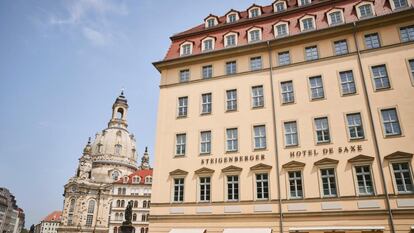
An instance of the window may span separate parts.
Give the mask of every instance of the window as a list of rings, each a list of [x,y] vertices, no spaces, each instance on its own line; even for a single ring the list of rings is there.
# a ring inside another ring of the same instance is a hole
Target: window
[[[87,212],[86,226],[92,226],[92,223],[94,214],[95,204],[95,200],[89,200]]]
[[[371,195],[374,193],[372,180],[371,175],[370,167],[369,165],[365,165],[363,166],[355,166],[355,171],[357,180],[358,188],[358,193],[361,195]]]
[[[302,182],[301,171],[291,171],[289,172],[288,173],[289,178],[290,196],[292,198],[302,198],[303,196]]]
[[[309,80],[311,94],[311,98],[312,100],[324,98],[324,90],[323,86],[322,77],[320,76],[316,76],[314,77],[310,77]]]
[[[284,123],[284,127],[285,133],[284,131],[285,137],[285,145],[288,146],[294,146],[298,145],[298,140],[297,125],[296,121],[291,121],[293,122],[286,122]]]
[[[301,20],[302,26],[302,31],[306,31],[313,30],[315,29],[314,22],[314,18],[312,17],[308,18],[306,18]]]
[[[402,27],[400,28],[400,32],[401,40],[402,42],[413,41],[414,41],[414,25],[410,25],[412,26]]]
[[[184,55],[190,55],[192,51],[192,44],[188,43],[187,44],[183,44],[181,47],[181,53],[182,57]]]
[[[331,13],[329,13],[330,24],[331,26],[334,25],[342,24],[343,23],[342,12],[343,11],[337,10],[339,11],[335,11]]]
[[[278,2],[274,4],[274,8],[275,12],[281,12],[286,10],[285,4],[286,4],[283,0],[282,2]]]
[[[235,74],[237,71],[237,66],[236,61],[229,61],[231,62],[226,62],[226,74],[228,75]]]
[[[410,72],[412,81],[414,84],[414,59],[408,61],[409,65]]]
[[[307,61],[314,60],[318,59],[319,58],[318,53],[317,46],[309,46],[311,47],[306,47],[305,49],[306,59]]]
[[[336,184],[335,173],[333,168],[328,168],[330,169],[321,169],[321,176],[322,182],[323,196],[326,197],[334,197],[337,195]]]
[[[175,178],[174,181],[174,192],[173,201],[176,202],[183,202],[184,196],[184,178]]]
[[[190,73],[189,69],[184,69],[186,70],[180,70],[180,82],[185,82],[189,81],[190,77]]]
[[[203,51],[208,51],[213,50],[213,39],[207,39],[203,41]]]
[[[365,35],[365,45],[367,49],[379,48],[381,45],[380,46],[379,34],[377,33],[373,33],[371,34]]]
[[[115,155],[120,155],[122,149],[122,145],[118,144],[116,144],[115,147]]]
[[[268,174],[266,173],[255,174],[256,180],[256,198],[259,199],[268,199],[269,195],[268,188]]]
[[[112,174],[112,179],[116,181],[117,180],[119,179],[120,173],[117,171],[113,171]]]
[[[354,94],[356,93],[356,89],[354,80],[353,73],[352,71],[344,71],[339,73],[340,77],[341,89],[342,95]]]
[[[345,40],[342,40],[334,42],[335,52],[336,56],[337,55],[347,54],[348,52],[348,48],[347,41]]]
[[[203,131],[200,136],[201,136],[200,153],[203,154],[209,154],[211,151],[211,131]]]
[[[226,129],[226,139],[227,151],[229,152],[233,152],[238,150],[238,129],[236,128],[232,128],[230,129]]]
[[[229,14],[228,17],[228,23],[233,23],[237,21],[237,14]]]
[[[151,184],[152,182],[152,177],[150,176],[146,176],[145,179],[145,184]]]
[[[235,201],[239,200],[239,176],[235,175],[231,175],[227,176],[227,200],[230,201]]]
[[[252,71],[258,70],[262,69],[262,59],[259,55],[259,57],[254,57],[250,58],[250,67]]]
[[[386,89],[390,88],[390,84],[387,72],[386,66],[384,65],[380,65],[378,66],[374,66],[370,69],[372,69],[373,78],[374,82],[375,90]]]
[[[210,180],[211,180],[210,177],[200,177],[200,200],[201,202],[205,202],[210,201],[210,185],[211,187]]]
[[[393,5],[393,8],[396,10],[408,7],[408,5],[407,0],[392,0],[391,5]]]
[[[266,148],[266,130],[264,125],[259,125],[261,126],[255,126],[253,127],[254,131],[254,149],[262,149]]]
[[[370,4],[363,4],[365,5],[360,5],[358,8],[360,16],[360,18],[364,18],[373,16],[372,5]]]
[[[133,179],[133,183],[140,183],[140,179],[141,181],[140,176],[134,176]]]
[[[68,225],[72,225],[73,223],[73,215],[75,208],[75,204],[76,200],[75,199],[71,199],[70,202],[68,214]]]
[[[323,117],[321,118],[316,118],[314,119],[315,123],[316,135],[316,139],[317,143],[323,143],[330,142],[330,135],[328,122],[328,118],[327,117]]]
[[[176,137],[176,155],[185,155],[186,147],[186,134],[177,134]]]
[[[280,52],[278,53],[278,57],[279,65],[287,65],[291,63],[290,59],[290,55],[289,51],[284,51],[286,52]]]
[[[401,130],[397,113],[395,108],[390,108],[392,109],[387,109],[381,110],[381,114],[384,131],[385,136],[401,135]]]
[[[187,115],[188,101],[188,97],[179,97],[178,100],[178,117],[186,117]]]
[[[233,46],[235,46],[237,43],[236,38],[236,34],[231,34],[227,36],[226,37],[226,47]]]
[[[294,102],[293,82],[291,81],[286,81],[281,83],[281,88],[282,102],[283,104],[292,103]]]
[[[204,66],[203,65],[202,70],[203,79],[207,79],[212,77],[213,73],[213,69],[212,65],[206,65],[208,66]]]
[[[132,217],[132,221],[137,221],[137,214],[135,212]]]
[[[205,114],[210,114],[212,111],[212,94],[210,93],[205,93],[207,94],[202,94],[202,112],[200,113]]]
[[[398,193],[412,193],[414,192],[414,188],[413,184],[410,170],[408,161],[404,163],[393,163],[392,165],[394,173],[395,182],[397,187]]]
[[[299,0],[298,2],[299,6],[303,6],[307,5],[311,3],[311,0]]]
[[[363,139],[364,137],[364,132],[360,113],[356,113],[352,114],[346,114],[348,129],[350,139]]]
[[[249,31],[249,38],[250,38],[249,42],[256,42],[261,40],[261,31],[258,29],[254,30]]]
[[[250,12],[250,18],[252,18],[260,16],[260,12],[259,8],[255,8],[253,9],[252,9],[248,12]]]
[[[287,36],[289,34],[288,29],[288,24],[286,23],[283,23],[275,25],[275,29],[276,35],[274,36],[279,37]]]
[[[211,27],[215,26],[215,19],[213,18],[209,19],[207,21],[207,27]]]
[[[252,87],[252,102],[253,108],[257,108],[265,106],[264,105],[264,101],[263,86],[254,86],[256,87]]]
[[[233,111],[237,110],[237,90],[233,89],[235,90],[227,90],[226,93],[226,110],[229,111]]]

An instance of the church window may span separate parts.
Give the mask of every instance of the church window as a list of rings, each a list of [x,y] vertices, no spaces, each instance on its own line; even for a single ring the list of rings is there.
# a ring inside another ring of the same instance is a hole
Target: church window
[[[134,201],[133,207],[136,208],[138,208],[138,201]]]
[[[70,202],[68,214],[68,225],[72,225],[73,223],[73,213],[75,208],[75,204],[76,200],[75,199],[71,199]]]
[[[115,146],[115,153],[116,155],[120,155],[122,147],[122,145],[118,144],[116,145]]]
[[[135,212],[132,217],[132,221],[137,221],[137,214]]]
[[[93,219],[94,215],[95,205],[95,200],[90,200],[88,204],[87,216],[86,221],[86,226],[92,226]]]
[[[124,110],[121,108],[120,107],[117,111],[116,118],[119,119],[119,120],[123,118]]]

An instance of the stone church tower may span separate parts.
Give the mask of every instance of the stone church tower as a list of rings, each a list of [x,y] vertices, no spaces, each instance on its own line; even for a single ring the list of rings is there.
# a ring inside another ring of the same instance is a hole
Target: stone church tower
[[[83,151],[75,176],[69,179],[68,183],[64,187],[64,204],[62,216],[62,222],[58,230],[59,233],[70,232],[108,232],[109,218],[111,209],[112,195],[111,197],[112,183],[122,177],[130,174],[137,170],[136,142],[133,134],[128,132],[127,116],[128,108],[127,100],[122,92],[113,105],[112,110],[112,116],[107,128],[96,134],[94,141],[89,140]],[[143,160],[147,160],[148,154],[145,154]]]

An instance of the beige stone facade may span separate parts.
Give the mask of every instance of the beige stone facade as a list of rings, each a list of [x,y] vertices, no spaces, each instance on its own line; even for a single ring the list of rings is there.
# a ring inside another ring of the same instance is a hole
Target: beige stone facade
[[[153,188],[150,224],[150,233],[173,232],[352,232],[378,231],[387,232],[410,232],[414,227],[414,188],[413,184],[414,120],[414,14],[411,1],[405,1],[406,6],[398,9],[393,5],[400,1],[377,0],[373,1],[315,1],[305,6],[297,6],[295,1],[286,1],[288,8],[281,13],[267,11],[268,7],[262,7],[262,16],[228,24],[223,17],[217,17],[220,24],[207,28],[202,25],[172,37],[172,45],[165,60],[153,63],[161,73]],[[283,37],[273,37],[272,25],[284,22],[285,17],[290,33]],[[238,44],[224,48],[227,33],[233,31],[238,37]],[[330,12],[339,8],[342,21],[336,25],[330,25]],[[210,52],[202,51],[204,37],[216,38]],[[245,38],[252,36],[250,27],[259,28],[259,41],[252,43]],[[314,29],[303,32],[304,19],[314,17]],[[363,18],[365,4],[374,12],[372,16]],[[248,17],[246,12],[240,12],[241,17]]]

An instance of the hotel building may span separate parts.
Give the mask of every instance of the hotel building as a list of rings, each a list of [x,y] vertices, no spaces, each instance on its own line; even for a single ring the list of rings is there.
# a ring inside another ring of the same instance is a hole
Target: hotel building
[[[410,232],[414,227],[414,188],[413,184],[414,118],[414,1],[407,0],[277,0],[266,6],[253,5],[244,11],[230,10],[223,16],[208,15],[200,25],[171,37],[171,45],[164,59],[153,64],[161,74],[157,127],[154,175],[150,217],[150,233],[188,233],[323,232]]]

